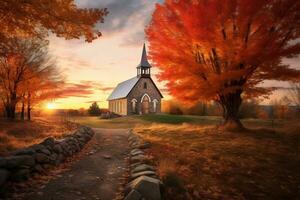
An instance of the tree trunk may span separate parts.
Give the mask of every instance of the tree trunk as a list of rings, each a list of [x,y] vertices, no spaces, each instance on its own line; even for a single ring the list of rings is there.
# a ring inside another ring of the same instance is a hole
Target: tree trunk
[[[17,101],[17,97],[16,93],[12,92],[14,93],[11,93],[10,97],[7,98],[7,102],[5,103],[6,105],[5,104],[6,117],[9,119],[14,120],[16,115],[16,109]]]
[[[223,114],[224,122],[222,126],[221,125],[222,129],[232,131],[237,131],[242,130],[245,128],[244,127],[240,120],[238,116],[239,112],[239,109],[242,103],[242,100],[241,95],[242,91],[237,91],[234,93],[232,93],[220,96],[220,103],[223,109]]]
[[[22,102],[21,115],[21,120],[23,120],[24,121],[25,116],[24,118],[25,107],[24,96],[22,96]]]
[[[31,119],[31,110],[30,97],[30,93],[28,93],[28,97],[26,98],[28,98],[27,105],[27,120],[30,121]]]

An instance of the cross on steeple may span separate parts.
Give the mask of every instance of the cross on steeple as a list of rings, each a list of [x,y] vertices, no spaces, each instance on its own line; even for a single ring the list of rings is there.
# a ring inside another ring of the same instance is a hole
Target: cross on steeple
[[[141,60],[140,64],[137,67],[137,76],[140,77],[150,77],[150,68],[152,67],[148,61],[147,57],[146,46],[145,48],[145,44],[144,42],[143,48]]]

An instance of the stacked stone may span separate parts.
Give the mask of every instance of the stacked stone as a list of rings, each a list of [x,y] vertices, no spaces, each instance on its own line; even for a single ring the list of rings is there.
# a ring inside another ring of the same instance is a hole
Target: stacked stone
[[[129,181],[130,181],[127,185],[125,189],[125,200],[161,200],[162,198],[163,184],[159,179],[155,170],[154,166],[151,165],[148,159],[143,150],[150,147],[150,143],[144,141],[136,135],[130,132],[128,140],[131,148],[130,155],[130,174]]]
[[[45,174],[47,170],[50,166],[57,165],[63,162],[66,158],[71,156],[82,149],[87,142],[91,139],[94,134],[93,130],[91,128],[82,126],[73,133],[60,140],[56,140],[51,137],[47,138],[42,142],[38,144],[33,145],[26,148],[20,149],[13,152],[7,157],[0,157],[0,188],[5,185],[6,181],[18,181],[25,180],[29,177],[34,174]]]

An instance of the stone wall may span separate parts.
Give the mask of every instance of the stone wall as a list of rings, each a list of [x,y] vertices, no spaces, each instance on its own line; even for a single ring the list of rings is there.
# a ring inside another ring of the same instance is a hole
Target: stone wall
[[[125,189],[125,200],[141,200],[145,199],[150,200],[159,200],[163,199],[162,193],[163,189],[163,184],[159,179],[156,172],[155,167],[150,164],[149,160],[145,154],[143,149],[149,148],[151,144],[148,142],[144,142],[141,138],[137,136],[132,133],[130,133],[128,140],[131,148],[130,157],[130,173],[129,182]]]
[[[82,149],[87,142],[91,139],[94,134],[93,130],[91,128],[82,126],[73,133],[64,138],[65,139],[56,140],[53,138],[46,138],[43,142],[21,149],[12,152],[10,156],[4,157],[0,157],[0,188],[5,189],[5,187],[3,187],[8,180],[13,182],[25,180],[32,175],[36,173],[39,174],[44,174],[49,167],[54,165],[58,165],[63,162],[66,158],[71,156]]]

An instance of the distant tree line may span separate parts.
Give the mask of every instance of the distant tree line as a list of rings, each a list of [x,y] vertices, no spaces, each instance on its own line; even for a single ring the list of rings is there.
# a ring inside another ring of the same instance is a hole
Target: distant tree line
[[[75,109],[58,109],[48,114],[54,115],[61,116],[101,116],[101,114],[109,112],[108,109],[102,108],[100,108],[97,102],[93,102],[89,107],[88,109],[83,108]],[[39,116],[46,113],[40,112],[42,113],[37,113]]]
[[[272,119],[279,119],[300,118],[300,85],[296,83],[291,83],[290,88],[288,88],[288,95],[283,97],[280,99],[271,101],[269,105],[260,105],[258,100],[252,99],[245,100],[242,104],[239,110],[239,118],[249,118]],[[169,100],[164,102],[163,101],[162,109],[163,112],[176,115],[190,115],[213,116],[222,116],[222,109],[219,104],[212,102],[205,103],[201,102],[198,103],[193,106],[189,107],[180,103],[180,104],[174,100]]]

